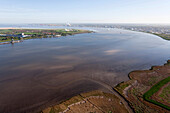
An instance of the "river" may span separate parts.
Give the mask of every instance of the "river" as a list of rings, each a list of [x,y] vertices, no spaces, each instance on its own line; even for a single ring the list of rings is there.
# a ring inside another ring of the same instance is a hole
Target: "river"
[[[0,112],[12,112],[35,111],[57,102],[64,100],[80,93],[99,89],[104,90],[104,87],[92,81],[93,80],[102,82],[114,86],[118,83],[129,80],[128,73],[134,70],[149,69],[154,65],[163,65],[170,57],[170,42],[160,38],[160,37],[150,34],[118,29],[92,28],[84,28],[87,29],[92,29],[97,31],[96,33],[80,34],[72,36],[68,36],[56,38],[30,39],[20,43],[1,45],[0,46]]]

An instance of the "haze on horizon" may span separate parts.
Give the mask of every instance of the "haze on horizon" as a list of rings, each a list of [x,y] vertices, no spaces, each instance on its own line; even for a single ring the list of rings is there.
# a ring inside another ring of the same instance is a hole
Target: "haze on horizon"
[[[170,23],[170,7],[169,9],[170,0],[47,0],[31,0],[27,1],[19,0],[1,0],[0,3],[0,22],[1,24],[8,23],[67,23],[65,22],[74,23]]]

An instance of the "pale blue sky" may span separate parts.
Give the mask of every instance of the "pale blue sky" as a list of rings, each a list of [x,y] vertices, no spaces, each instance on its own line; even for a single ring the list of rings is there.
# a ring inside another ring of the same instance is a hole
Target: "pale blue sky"
[[[170,23],[170,0],[0,0],[0,23],[64,23],[68,22],[73,23]]]

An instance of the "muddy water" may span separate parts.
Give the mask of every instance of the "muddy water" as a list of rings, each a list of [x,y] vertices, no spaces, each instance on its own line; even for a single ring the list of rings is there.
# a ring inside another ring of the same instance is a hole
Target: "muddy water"
[[[113,86],[119,82],[128,80],[128,73],[133,70],[142,69],[147,69],[151,66],[164,64],[169,57],[170,59],[170,42],[153,35],[149,34],[116,29],[106,30],[108,29],[95,29],[99,32],[88,34],[78,34],[78,35],[55,38],[34,39],[25,41],[21,43],[17,43],[13,45],[0,45],[0,112],[20,112],[27,111],[31,112],[35,110],[38,110],[55,102],[58,102],[62,100],[78,94],[79,93],[97,89],[102,89],[103,87],[92,80],[100,81]]]

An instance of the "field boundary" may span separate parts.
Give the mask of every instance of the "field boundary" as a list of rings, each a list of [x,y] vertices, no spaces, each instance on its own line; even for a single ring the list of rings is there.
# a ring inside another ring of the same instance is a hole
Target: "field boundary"
[[[159,91],[159,89],[169,82],[170,82],[170,77],[168,77],[164,79],[159,82],[152,87],[151,88],[150,90],[146,92],[143,96],[144,100],[145,100],[159,106],[164,108],[168,110],[170,110],[170,107],[161,103],[154,100],[150,99],[151,96],[158,91]]]

